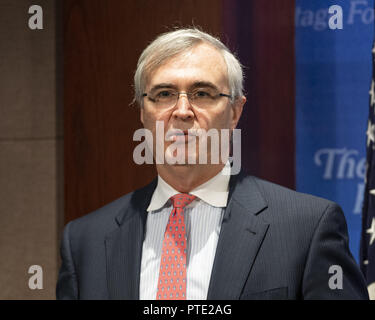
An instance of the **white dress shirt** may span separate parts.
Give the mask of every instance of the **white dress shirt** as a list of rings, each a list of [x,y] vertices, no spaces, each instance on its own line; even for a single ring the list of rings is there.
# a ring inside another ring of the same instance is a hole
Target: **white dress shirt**
[[[188,193],[198,197],[194,201],[184,208],[184,220],[186,225],[187,247],[187,291],[186,296],[188,300],[201,300],[206,299],[222,220],[228,197],[228,188],[230,175],[224,173],[228,168],[229,163],[216,176]],[[152,300],[156,298],[162,247],[166,226],[173,207],[169,198],[179,193],[158,175],[158,183],[148,208],[145,238],[143,244],[140,281],[140,300]]]

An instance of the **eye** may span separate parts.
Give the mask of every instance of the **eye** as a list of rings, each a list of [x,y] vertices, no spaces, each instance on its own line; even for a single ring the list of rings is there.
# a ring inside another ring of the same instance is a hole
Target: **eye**
[[[204,91],[198,91],[197,94],[197,96],[204,97],[204,96],[208,96],[210,94]]]
[[[203,90],[198,90],[193,93],[193,96],[196,98],[208,98],[212,97],[212,96],[209,91]]]
[[[156,95],[157,98],[167,98],[172,96],[173,94],[172,92],[167,90],[164,90],[159,92]]]

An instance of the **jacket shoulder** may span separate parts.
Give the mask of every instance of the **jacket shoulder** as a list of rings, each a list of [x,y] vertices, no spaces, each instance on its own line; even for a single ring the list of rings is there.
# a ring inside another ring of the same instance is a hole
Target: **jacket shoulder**
[[[293,219],[297,217],[300,219],[310,219],[317,222],[329,208],[329,211],[342,211],[341,207],[333,201],[309,194],[299,192],[277,184],[252,176],[246,176],[244,179],[250,184],[255,184],[259,192],[266,202],[271,215],[276,216],[282,215],[284,218],[289,217]]]
[[[323,205],[321,206],[336,205],[333,201],[317,196],[296,191],[286,187],[252,176],[248,176],[247,178],[252,180],[256,183],[259,188],[261,192],[267,199],[276,201],[281,200],[286,201],[290,200],[290,201],[306,203],[310,204]]]
[[[83,216],[69,222],[72,233],[90,230],[91,232],[106,233],[110,231],[117,226],[116,219],[124,216],[130,207],[140,204],[145,201],[145,195],[154,189],[155,185],[155,180],[149,184],[141,188],[126,194],[115,200]]]

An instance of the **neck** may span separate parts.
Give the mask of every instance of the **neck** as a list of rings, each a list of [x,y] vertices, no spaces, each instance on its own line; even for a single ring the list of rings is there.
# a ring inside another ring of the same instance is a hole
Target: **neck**
[[[176,190],[182,193],[187,193],[202,184],[209,180],[218,174],[223,168],[225,164],[203,165],[196,164],[188,165],[172,165],[164,164],[162,165],[156,165],[157,171],[161,178],[165,181]]]

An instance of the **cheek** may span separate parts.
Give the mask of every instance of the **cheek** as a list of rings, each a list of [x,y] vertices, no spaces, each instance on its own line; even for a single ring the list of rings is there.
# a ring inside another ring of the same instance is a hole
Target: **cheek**
[[[213,128],[221,129],[224,128],[230,128],[231,122],[231,113],[230,109],[224,109],[219,111],[213,112],[207,112],[203,114],[201,116],[199,121],[201,125],[208,129]]]
[[[143,122],[145,127],[148,128],[150,127],[153,122],[154,122],[152,117],[151,117],[149,113],[144,112],[143,117]]]
[[[231,107],[228,107],[222,112],[222,116],[221,114],[223,128],[230,128],[232,124],[232,120],[233,116],[232,108]]]
[[[145,106],[143,110],[143,119],[144,127],[149,129],[155,126],[155,121],[157,120],[155,116],[155,113],[150,110]]]
[[[164,114],[153,112],[148,112],[148,111],[143,113],[143,122],[144,128],[150,130],[154,135],[156,132],[156,127],[157,121],[163,123],[159,124],[159,128],[164,129],[164,131],[166,131],[168,127],[168,119],[166,114]]]

